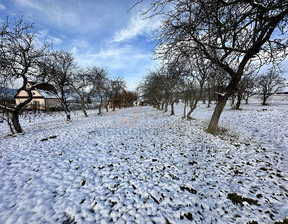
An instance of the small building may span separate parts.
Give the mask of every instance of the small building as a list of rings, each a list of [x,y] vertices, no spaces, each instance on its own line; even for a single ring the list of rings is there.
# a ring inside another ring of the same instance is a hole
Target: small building
[[[54,110],[60,107],[60,100],[58,96],[52,91],[43,90],[43,89],[32,88],[32,92],[33,96],[32,100],[25,106],[25,109],[30,110],[40,110],[45,111],[50,110]],[[19,89],[14,97],[16,105],[18,105],[22,102],[28,99],[28,94],[25,90],[21,89]],[[32,86],[36,84],[36,82],[28,82],[27,87],[27,88],[31,88]]]

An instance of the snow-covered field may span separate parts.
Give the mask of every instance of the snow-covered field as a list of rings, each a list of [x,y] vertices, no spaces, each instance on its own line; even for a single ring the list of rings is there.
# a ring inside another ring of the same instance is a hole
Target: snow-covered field
[[[213,110],[201,104],[193,114],[193,120],[185,120],[181,119],[183,109],[180,105],[176,107],[176,115],[172,117],[151,107],[138,107],[123,109],[100,116],[91,111],[89,118],[84,118],[80,111],[72,117],[72,123],[66,124],[64,116],[42,115],[31,119],[22,117],[21,122],[26,134],[15,137],[6,136],[10,132],[4,123],[0,123],[0,223],[42,223],[190,223],[257,223],[273,223],[288,217],[288,96],[283,95],[272,98],[270,106],[259,106],[259,100],[243,106],[243,111],[231,110],[228,105],[224,112],[219,125],[225,129],[222,134],[215,136],[204,132]]]

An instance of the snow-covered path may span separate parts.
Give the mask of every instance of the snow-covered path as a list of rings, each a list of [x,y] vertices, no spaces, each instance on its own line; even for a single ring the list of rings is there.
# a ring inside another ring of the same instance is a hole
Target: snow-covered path
[[[255,118],[255,125],[245,133],[246,124],[241,124],[237,116],[234,120],[237,125],[238,138],[229,135],[215,136],[205,133],[202,120],[181,120],[181,114],[171,117],[150,107],[135,107],[111,112],[102,116],[91,115],[87,118],[78,115],[69,125],[60,119],[36,120],[25,126],[26,133],[13,138],[9,137],[0,137],[0,144],[0,223],[134,223],[246,223],[253,220],[263,223],[273,223],[273,220],[282,220],[288,213],[288,174],[287,146],[285,142],[279,145],[266,139],[260,134],[251,138],[250,131],[262,122]],[[232,193],[251,199],[234,204],[227,196]],[[195,116],[202,114],[210,111],[200,107]],[[277,128],[268,130],[270,135],[277,134]],[[227,125],[229,125],[229,111],[226,111]],[[284,133],[278,131],[280,136],[286,136]],[[241,116],[247,115],[244,110]],[[250,112],[256,108],[251,107]]]

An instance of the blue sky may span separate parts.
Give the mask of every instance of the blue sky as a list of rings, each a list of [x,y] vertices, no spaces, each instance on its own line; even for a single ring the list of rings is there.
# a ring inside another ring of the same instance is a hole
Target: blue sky
[[[136,0],[0,0],[0,19],[4,20],[8,16],[10,20],[23,16],[26,21],[34,22],[40,37],[47,36],[48,39],[53,40],[54,45],[54,49],[63,49],[73,53],[79,65],[84,67],[89,66],[101,66],[108,70],[111,77],[122,76],[124,77],[130,90],[134,90],[147,72],[147,69],[152,69],[160,63],[154,60],[153,51],[156,45],[153,39],[153,31],[159,26],[160,22],[155,16],[149,20],[143,20],[140,14],[140,8],[145,11],[149,6],[149,0],[144,1],[141,5],[128,11],[135,4]],[[282,64],[285,70],[284,77],[288,80],[288,57]]]
[[[44,36],[53,41],[54,49],[63,49],[73,53],[79,65],[84,67],[89,66],[101,66],[108,70],[112,77],[119,76],[124,77],[130,90],[133,90],[142,79],[149,68],[154,68],[159,62],[153,60],[153,51],[156,45],[152,38],[153,34],[153,30],[157,29],[159,22],[155,18],[148,20],[143,20],[140,14],[140,7],[129,10],[137,0],[0,0],[0,19],[4,20],[8,16],[10,21],[23,15],[25,21],[34,22],[40,37]],[[141,4],[141,9],[143,10],[150,5]]]

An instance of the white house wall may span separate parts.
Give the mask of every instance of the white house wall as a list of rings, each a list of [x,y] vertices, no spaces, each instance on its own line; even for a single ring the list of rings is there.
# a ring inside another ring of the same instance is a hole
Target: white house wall
[[[27,104],[25,108],[30,109],[34,109],[44,110],[46,109],[45,104],[45,99],[43,98],[38,98],[36,99],[32,99],[32,101],[31,101]],[[27,99],[16,98],[15,101],[16,101],[16,105],[19,105],[20,103],[25,101]],[[36,101],[40,102],[36,104],[39,105],[37,108],[35,108],[36,102]]]

